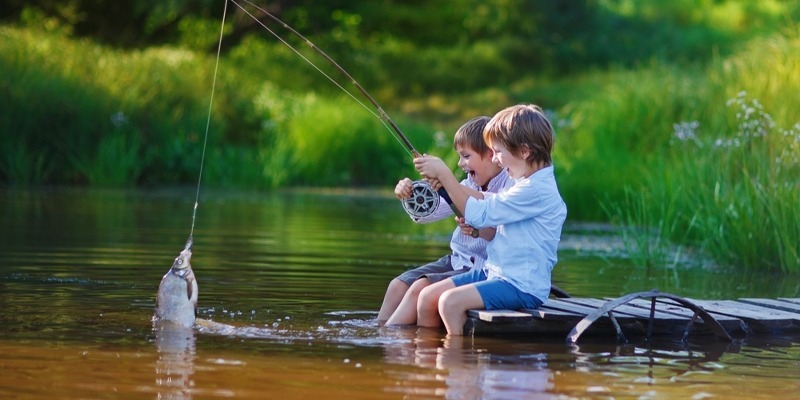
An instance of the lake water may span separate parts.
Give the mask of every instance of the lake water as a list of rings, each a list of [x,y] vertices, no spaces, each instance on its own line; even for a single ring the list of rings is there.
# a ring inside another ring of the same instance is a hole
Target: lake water
[[[70,189],[2,189],[0,194],[0,399],[54,398],[273,398],[278,399],[521,398],[800,398],[800,334],[757,336],[725,344],[702,338],[683,343],[674,338],[619,344],[612,338],[586,339],[571,347],[563,339],[526,336],[446,338],[440,329],[379,328],[374,320],[388,282],[402,271],[447,253],[451,221],[422,226],[411,223],[389,191],[293,191],[270,193],[203,192],[197,213],[192,264],[200,287],[199,317],[233,326],[230,330],[154,333],[151,322],[157,286],[190,235],[194,188],[138,191]],[[610,231],[590,225],[570,223],[566,225],[553,282],[575,296],[612,297],[655,288],[686,297],[728,299],[743,297],[800,297],[797,277],[724,270],[690,263],[647,269],[633,266]]]

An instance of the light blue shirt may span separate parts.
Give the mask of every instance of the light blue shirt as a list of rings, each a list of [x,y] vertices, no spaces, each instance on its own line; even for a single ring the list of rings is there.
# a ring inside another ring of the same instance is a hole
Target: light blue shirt
[[[487,252],[486,248],[488,243],[485,239],[479,238],[472,238],[471,236],[463,234],[457,225],[451,237],[450,246],[452,252],[450,257],[451,265],[454,270],[473,267],[476,268],[483,268],[487,256]],[[429,215],[425,217],[416,219],[412,217],[416,222],[423,223],[428,223],[440,220],[454,215],[450,206],[441,198],[438,207]],[[514,182],[508,175],[505,169],[504,169],[488,183],[486,193],[496,193],[512,186]],[[482,190],[473,180],[471,176],[461,181],[461,185],[477,190]]]
[[[487,279],[502,279],[510,283],[523,292],[533,295],[544,303],[548,299],[551,283],[551,272],[557,261],[557,249],[567,211],[556,184],[553,167],[549,166],[538,171],[527,178],[517,179],[511,188],[493,195],[486,192],[482,201],[473,197],[467,199],[465,221],[475,227],[495,226],[497,230],[496,236],[487,247],[487,258],[484,268],[487,274]]]

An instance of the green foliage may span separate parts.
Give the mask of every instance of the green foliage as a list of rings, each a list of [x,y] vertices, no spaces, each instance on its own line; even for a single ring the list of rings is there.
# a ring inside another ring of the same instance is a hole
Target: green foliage
[[[5,138],[0,143],[0,173],[6,178],[9,183],[21,185],[36,184],[42,184],[48,181],[56,166],[47,153],[35,151],[31,150],[24,138],[17,136]]]
[[[701,110],[700,106],[709,94],[700,90],[702,77],[696,69],[681,69],[653,64],[648,70],[602,72],[588,78],[586,84],[598,87],[585,98],[562,109],[563,117],[570,122],[557,133],[555,156],[560,169],[560,185],[571,210],[582,219],[604,219],[603,211],[596,206],[601,199],[616,204],[624,199],[624,186],[636,187],[644,184],[644,176],[650,168],[652,158],[662,151],[670,136],[672,122],[689,116],[696,117]]]
[[[680,0],[534,2],[515,0],[469,0],[458,2],[359,2],[302,0],[281,6],[280,15],[343,65],[388,111],[419,151],[440,155],[453,167],[457,158],[451,147],[452,132],[466,119],[520,102],[534,102],[547,108],[557,129],[555,160],[560,187],[573,220],[612,220],[624,225],[638,261],[645,265],[669,263],[674,252],[707,251],[718,263],[797,270],[798,217],[796,113],[800,89],[798,1]],[[279,27],[271,26],[337,84],[330,81],[236,8],[230,10],[211,114],[209,104],[221,10],[218,0],[175,0],[157,4],[128,0],[112,3],[81,0],[13,0],[0,6],[0,16],[25,28],[0,25],[0,182],[15,184],[161,185],[195,183],[205,147],[203,179],[209,186],[271,188],[298,185],[390,185],[402,176],[417,177],[408,154],[367,104],[364,108],[342,94],[338,84],[366,103],[354,87],[315,52]],[[759,112],[737,117],[723,102],[730,98]],[[766,135],[753,135],[753,123],[768,116],[775,124]],[[675,128],[695,134],[696,140],[676,141]],[[173,47],[154,46],[169,40]]]
[[[73,149],[67,154],[67,158],[77,171],[93,186],[109,186],[122,187],[134,185],[137,181],[143,164],[139,160],[141,148],[140,136],[135,132],[131,132],[126,128],[127,122],[120,113],[115,121],[116,128],[101,138],[93,155],[79,149]]]
[[[699,243],[718,261],[725,264],[785,271],[796,271],[800,263],[800,244],[797,240],[800,230],[796,222],[800,219],[800,198],[797,178],[800,174],[800,123],[787,130],[778,128],[757,100],[750,101],[742,93],[728,103],[735,111],[737,123],[732,132],[717,138],[699,138],[692,128],[679,128],[676,132],[678,151],[676,168],[687,177],[680,183],[685,187],[686,205],[683,215],[673,218],[686,227],[694,242]]]
[[[800,105],[796,94],[800,89],[800,65],[797,61],[800,45],[797,33],[786,36],[776,36],[754,43],[738,56],[715,63],[702,75],[705,79],[692,80],[692,92],[705,95],[694,100],[665,96],[670,87],[654,91],[656,98],[667,98],[670,103],[696,105],[691,109],[657,103],[659,110],[680,110],[668,117],[677,121],[668,139],[659,135],[650,138],[663,146],[654,156],[640,158],[647,167],[639,183],[621,185],[627,189],[625,198],[605,202],[610,217],[621,224],[644,264],[666,263],[663,244],[669,242],[704,251],[720,264],[783,271],[797,271],[800,264],[800,228],[796,222],[800,219],[800,198],[797,178],[800,174],[800,126],[793,111]],[[756,100],[750,92],[736,92],[736,87],[755,91],[768,101]],[[719,93],[732,93],[728,103],[716,100],[722,97]],[[635,90],[628,88],[623,92],[635,99]],[[770,73],[760,73],[768,65]]]
[[[286,142],[286,147],[292,149],[289,167],[298,184],[321,184],[327,186],[378,184],[385,181],[387,175],[399,170],[403,167],[405,153],[401,144],[392,139],[394,132],[381,126],[380,120],[347,98],[328,100],[311,95],[302,99],[297,110],[287,124],[285,135],[278,139]]]

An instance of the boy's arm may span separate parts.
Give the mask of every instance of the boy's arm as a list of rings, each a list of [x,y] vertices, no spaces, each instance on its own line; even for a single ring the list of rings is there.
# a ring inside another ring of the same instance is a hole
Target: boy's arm
[[[485,227],[478,230],[465,222],[464,217],[454,217],[460,229],[462,234],[469,236],[475,237],[479,237],[487,241],[492,241],[496,234],[496,228],[492,227]],[[473,236],[475,232],[479,232],[477,236]]]
[[[466,202],[469,197],[483,198],[483,194],[479,191],[461,185],[450,169],[446,166],[442,160],[437,157],[425,155],[414,159],[415,167],[422,175],[439,181],[447,192],[453,204],[460,212],[463,215],[465,211]]]

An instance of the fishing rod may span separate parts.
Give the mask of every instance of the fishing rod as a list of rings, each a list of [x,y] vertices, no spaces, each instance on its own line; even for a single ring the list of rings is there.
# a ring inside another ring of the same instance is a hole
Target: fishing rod
[[[384,125],[388,124],[391,128],[390,133],[402,143],[414,158],[421,156],[404,134],[378,103],[345,69],[307,38],[283,21],[271,13],[247,0],[240,0],[244,3],[256,9],[299,38],[326,60],[351,82],[374,107],[379,114],[376,114],[343,87],[334,79],[328,75],[281,37],[252,14],[236,0],[229,0],[276,38],[294,52],[371,113],[380,119]],[[462,213],[456,207],[445,189],[441,186],[435,193],[429,182],[421,180],[412,183],[412,196],[402,201],[404,209],[411,217],[418,218],[429,216],[438,206],[440,197],[445,200],[457,217],[463,217]],[[473,229],[473,236],[477,237],[478,229]]]

